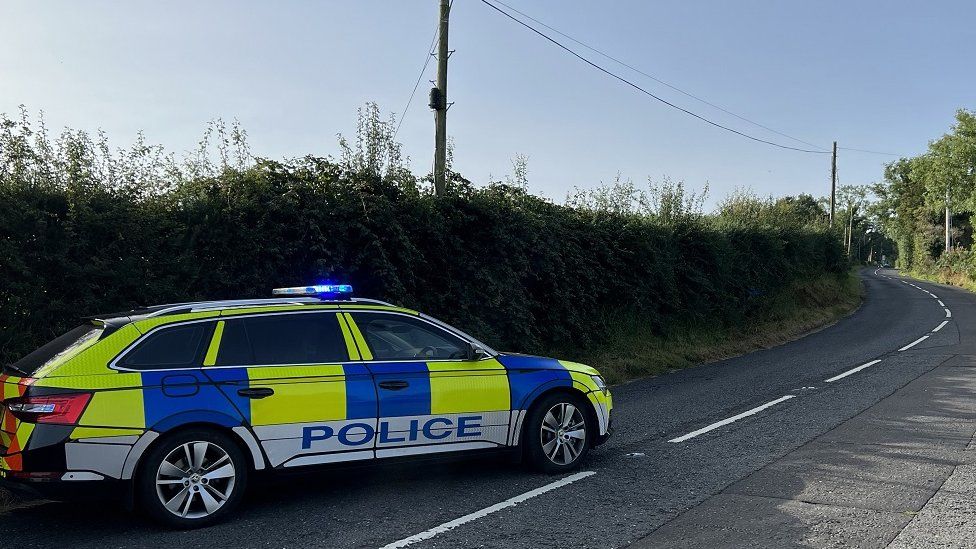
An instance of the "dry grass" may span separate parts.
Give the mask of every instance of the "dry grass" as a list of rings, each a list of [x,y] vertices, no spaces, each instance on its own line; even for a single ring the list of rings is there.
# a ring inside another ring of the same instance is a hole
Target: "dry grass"
[[[925,272],[911,271],[906,274],[916,278],[933,282],[961,287],[970,291],[976,292],[976,282],[968,273],[960,271],[944,269],[939,271],[931,272]]]
[[[666,336],[650,335],[636,326],[621,326],[612,339],[612,343],[598,351],[581,356],[581,361],[597,367],[612,382],[620,382],[727,358],[785,343],[831,324],[852,312],[860,305],[863,293],[859,280],[853,274],[841,277],[826,276],[794,284],[778,295],[766,297],[757,309],[736,325],[727,326],[701,321],[673,327]]]

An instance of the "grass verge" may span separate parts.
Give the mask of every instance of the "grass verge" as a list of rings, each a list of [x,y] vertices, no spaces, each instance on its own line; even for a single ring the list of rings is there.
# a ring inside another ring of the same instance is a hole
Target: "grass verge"
[[[831,324],[857,309],[862,301],[863,289],[858,278],[852,272],[841,276],[827,275],[794,283],[776,295],[765,296],[755,309],[735,325],[727,326],[704,321],[689,322],[674,326],[664,336],[650,335],[640,327],[623,321],[617,326],[609,344],[598,350],[589,352],[580,357],[580,361],[597,367],[612,384],[735,356],[784,343]]]
[[[910,276],[919,279],[931,282],[956,286],[972,292],[976,292],[976,282],[968,273],[961,271],[946,269],[935,271],[910,271],[906,273]]]

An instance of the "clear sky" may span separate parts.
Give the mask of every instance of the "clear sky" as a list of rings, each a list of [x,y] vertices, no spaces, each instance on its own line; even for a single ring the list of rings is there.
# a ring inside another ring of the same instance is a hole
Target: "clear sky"
[[[353,134],[357,107],[374,100],[384,112],[401,112],[422,65],[436,26],[437,0],[335,1],[66,1],[0,0],[0,112],[14,114],[19,104],[45,112],[49,126],[106,130],[115,145],[128,145],[138,130],[176,152],[193,148],[210,118],[239,119],[248,131],[252,152],[266,157],[337,154],[336,133]],[[956,108],[976,108],[976,1],[644,0],[505,0],[509,5],[680,88],[782,132],[828,147],[834,138],[843,146],[914,155],[949,128]],[[530,190],[561,201],[573,186],[592,187],[619,174],[639,182],[669,176],[695,188],[710,183],[712,203],[736,187],[749,187],[761,194],[829,193],[829,156],[783,151],[724,132],[654,101],[588,67],[475,0],[455,0],[451,23],[451,42],[449,134],[455,139],[455,169],[477,183],[507,175],[514,154],[528,155]],[[426,103],[433,62],[398,135],[417,172],[428,173],[432,164],[433,120]],[[607,64],[654,93],[715,120],[763,138],[798,145],[722,113],[627,70]],[[864,183],[878,180],[889,157],[840,151],[840,183]]]

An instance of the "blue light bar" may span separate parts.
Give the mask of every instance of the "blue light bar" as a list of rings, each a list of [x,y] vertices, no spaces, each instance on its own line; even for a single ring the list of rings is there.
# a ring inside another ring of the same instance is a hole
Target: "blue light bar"
[[[326,285],[319,285],[300,287],[274,288],[271,295],[280,296],[298,296],[309,297],[332,296],[340,298],[351,298],[353,291],[352,286],[347,284],[330,284]]]

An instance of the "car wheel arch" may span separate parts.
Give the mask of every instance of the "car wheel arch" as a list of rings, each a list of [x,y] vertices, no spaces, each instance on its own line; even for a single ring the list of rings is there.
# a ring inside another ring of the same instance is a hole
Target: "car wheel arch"
[[[146,432],[134,446],[126,462],[124,478],[128,480],[135,478],[144,462],[144,458],[153,449],[171,437],[184,431],[196,429],[206,429],[216,431],[228,436],[236,445],[246,458],[247,464],[250,471],[264,469],[266,461],[256,440],[246,427],[240,426],[233,428],[215,422],[197,421],[180,424],[163,432],[152,430]],[[147,442],[143,443],[143,438],[148,437]]]
[[[529,406],[525,407],[526,412],[526,416],[547,397],[556,394],[565,394],[580,399],[589,405],[582,407],[590,424],[599,430],[599,420],[595,408],[589,398],[587,393],[574,386],[560,385],[546,389],[532,397]],[[525,434],[528,426],[527,422],[523,422],[521,426],[521,432],[519,435],[519,446],[523,445],[525,440]],[[598,431],[595,435],[600,435]]]

